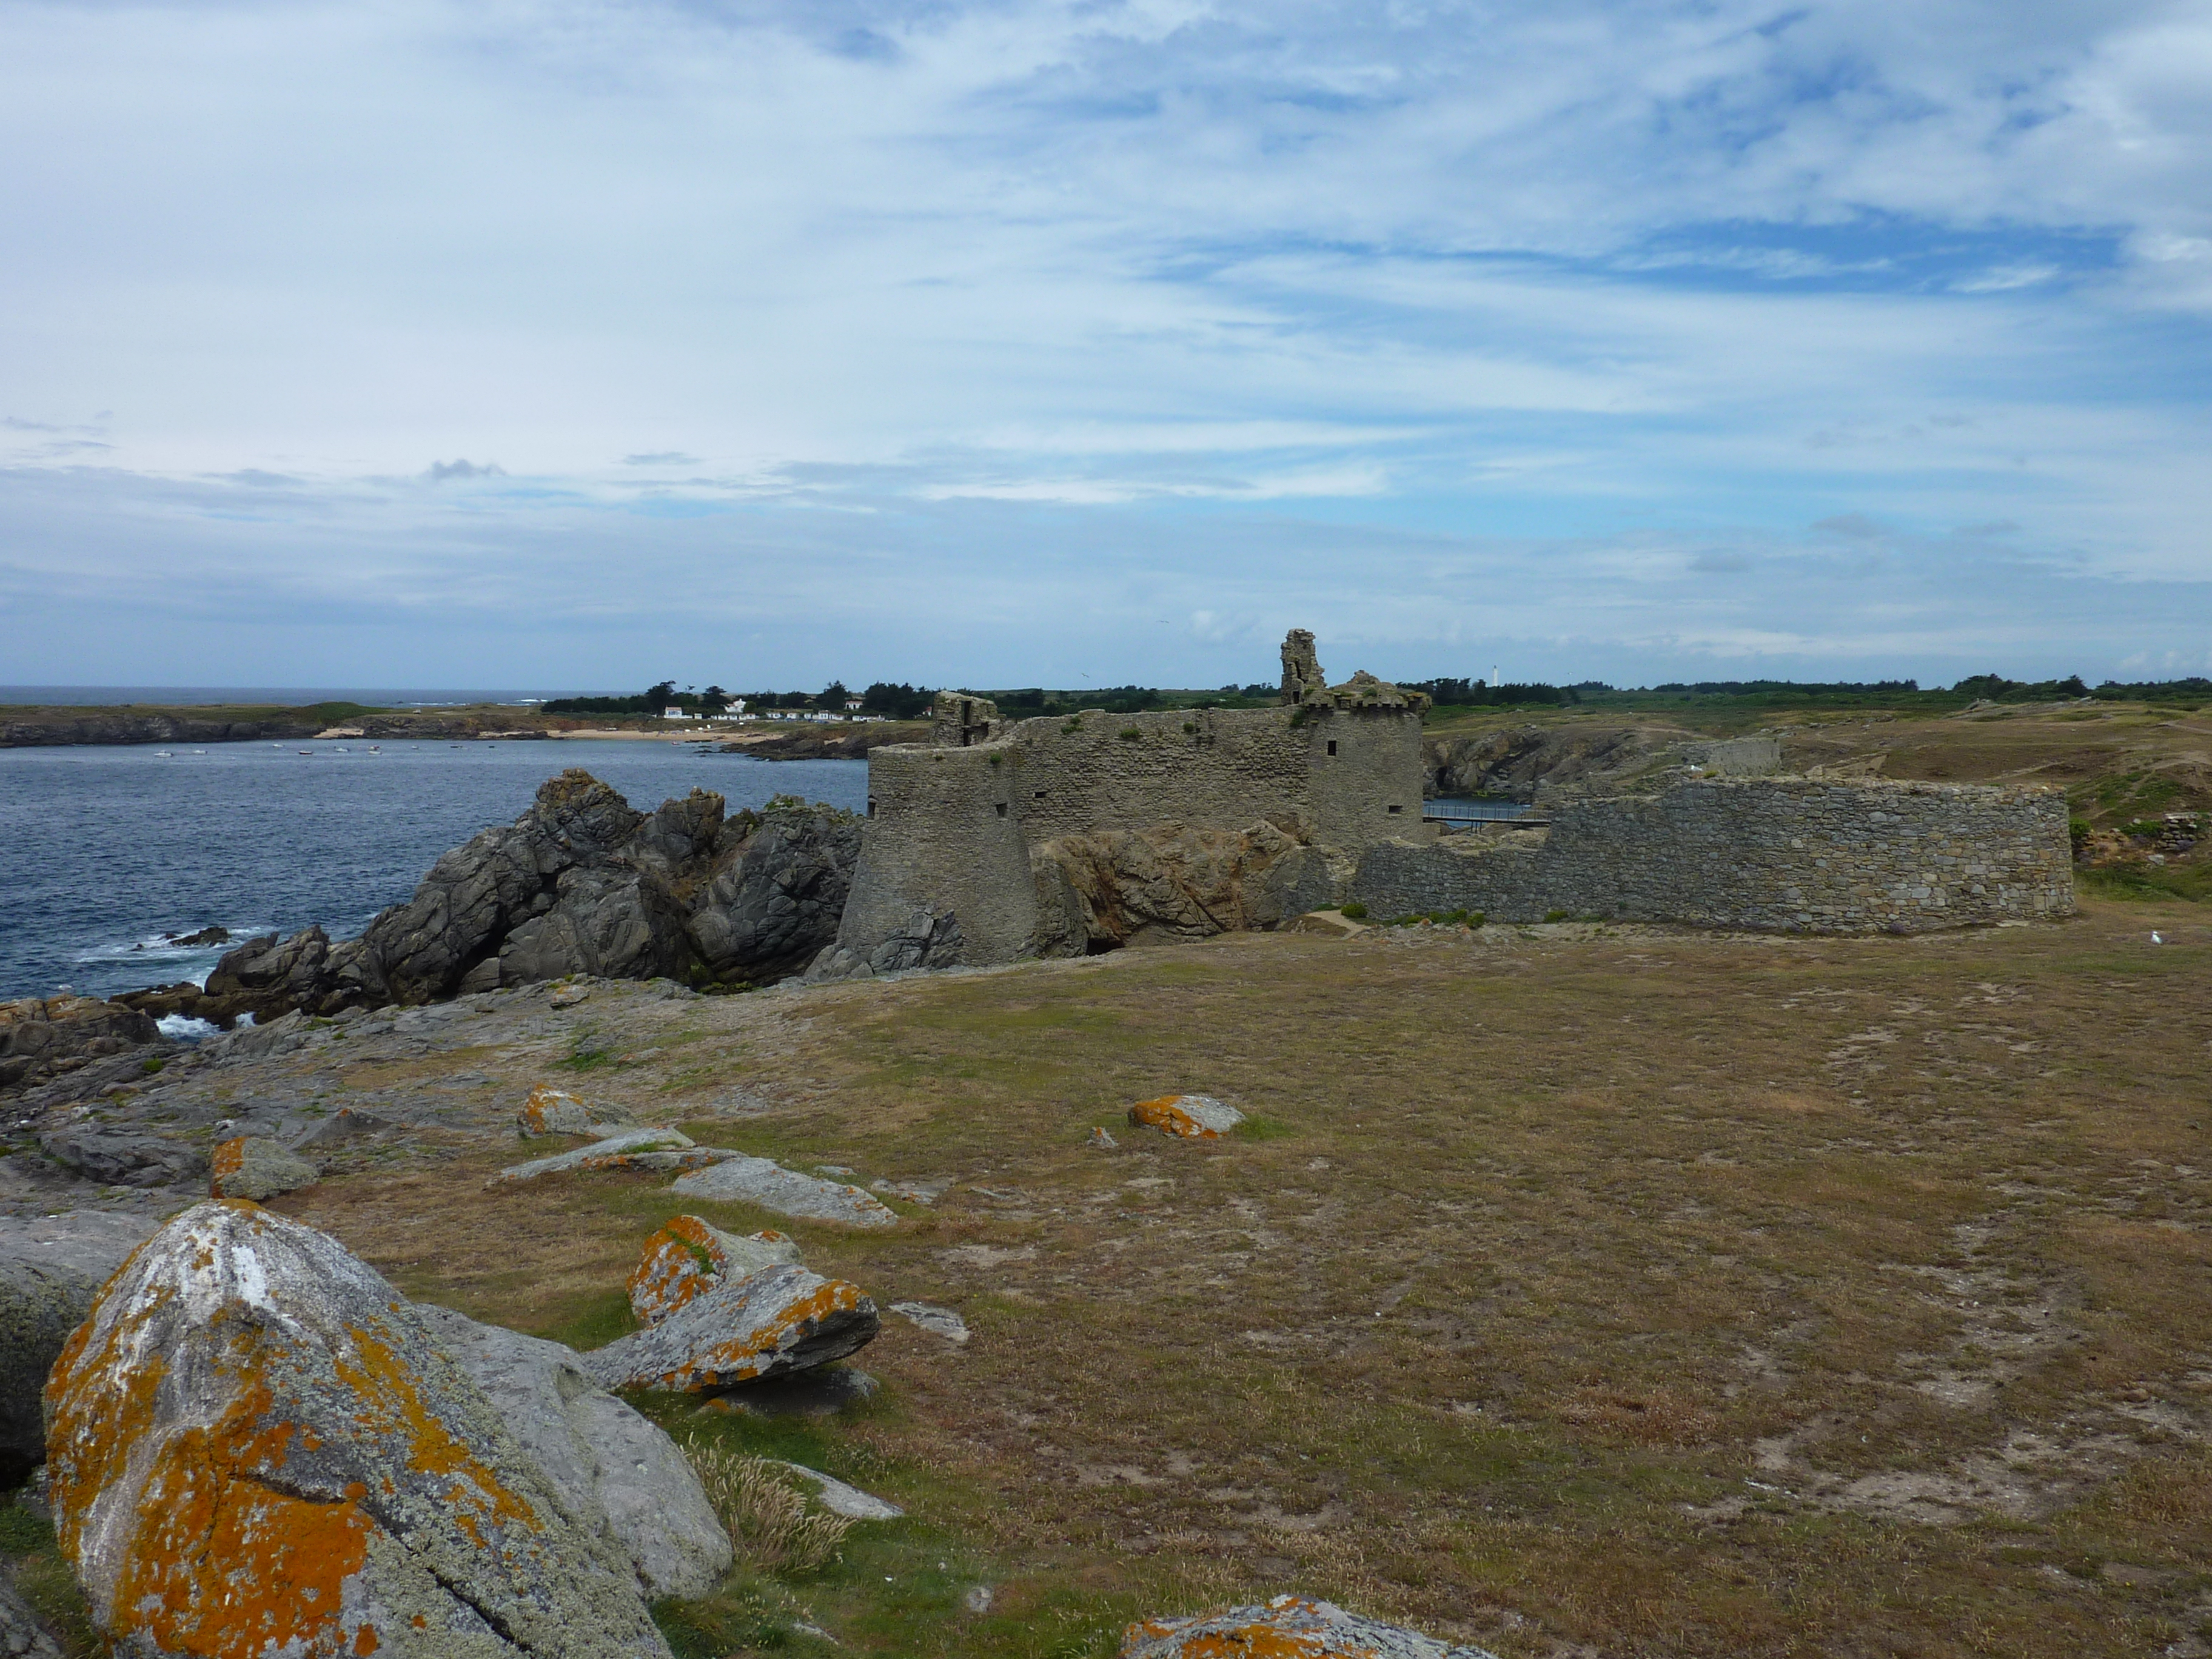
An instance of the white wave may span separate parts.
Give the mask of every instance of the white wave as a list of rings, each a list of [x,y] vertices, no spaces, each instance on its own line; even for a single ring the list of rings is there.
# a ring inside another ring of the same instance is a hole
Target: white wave
[[[209,1020],[174,1013],[161,1017],[156,1026],[163,1036],[176,1040],[196,1042],[216,1035],[218,1028]]]

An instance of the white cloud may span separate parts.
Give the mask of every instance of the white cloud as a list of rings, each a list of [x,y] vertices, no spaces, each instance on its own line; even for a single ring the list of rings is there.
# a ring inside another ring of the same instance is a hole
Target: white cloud
[[[903,625],[965,640],[971,613],[1036,630],[1070,591],[1006,575],[1017,515],[1071,540],[1089,583],[1176,587],[1099,646],[1148,651],[1157,615],[1282,619],[1242,571],[1280,565],[1266,544],[1370,551],[1300,571],[1300,605],[1357,609],[1410,647],[1434,624],[1468,647],[1516,613],[1434,599],[1511,544],[1553,550],[1512,564],[1533,629],[1628,653],[1944,651],[1947,626],[1866,625],[1783,573],[1804,567],[1800,526],[1860,517],[1911,546],[1917,576],[1887,603],[1952,618],[1950,588],[1987,570],[1951,526],[2008,523],[2020,557],[2124,585],[2203,577],[2201,441],[2212,301],[2212,11],[2200,0],[1780,5],[1742,0],[1480,0],[1381,9],[1258,3],[180,3],[0,12],[0,236],[1,510],[44,539],[7,544],[77,678],[122,677],[94,592],[56,612],[60,548],[115,583],[181,583],[209,622],[372,603],[424,616],[522,604],[653,631],[689,628],[690,590],[610,583],[605,549],[634,543],[746,572],[731,617],[775,617],[775,650],[831,649],[802,618],[871,629],[838,562],[890,568]],[[1371,550],[1432,534],[1437,565]],[[2063,612],[2013,648],[2063,647]],[[1712,605],[1765,605],[1757,620],[1712,621]]]

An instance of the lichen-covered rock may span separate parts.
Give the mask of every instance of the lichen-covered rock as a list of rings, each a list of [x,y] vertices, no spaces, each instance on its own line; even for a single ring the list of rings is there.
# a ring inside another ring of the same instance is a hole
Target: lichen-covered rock
[[[635,1123],[635,1116],[627,1107],[606,1102],[586,1102],[577,1096],[541,1084],[532,1090],[517,1119],[521,1134],[530,1138],[556,1133],[610,1135]]]
[[[238,1136],[218,1144],[210,1156],[211,1190],[213,1197],[259,1200],[314,1183],[321,1176],[318,1166],[285,1149],[281,1144],[264,1136]]]
[[[1243,1113],[1212,1097],[1200,1095],[1169,1095],[1139,1103],[1129,1109],[1128,1118],[1133,1124],[1153,1127],[1182,1139],[1218,1139],[1244,1121]]]
[[[1285,1595],[1268,1602],[1184,1620],[1146,1620],[1127,1628],[1120,1659],[1497,1659],[1486,1650],[1449,1644],[1399,1626],[1354,1614],[1326,1601]]]
[[[526,1183],[549,1175],[623,1169],[692,1170],[740,1156],[723,1150],[700,1147],[679,1132],[670,1128],[640,1127],[619,1132],[583,1147],[503,1169],[485,1182],[486,1188]]]
[[[687,1174],[674,1182],[672,1189],[678,1196],[751,1203],[781,1214],[871,1228],[896,1225],[897,1214],[862,1188],[788,1170],[766,1158],[732,1155],[708,1168]]]
[[[728,1233],[695,1216],[679,1214],[649,1237],[627,1282],[630,1307],[641,1325],[653,1326],[716,1284],[773,1266],[801,1263],[797,1243],[773,1229],[743,1237]]]
[[[609,1538],[634,1564],[641,1589],[651,1597],[697,1598],[710,1593],[733,1560],[729,1539],[686,1458],[666,1434],[586,1376],[574,1352],[562,1345],[475,1322],[451,1310],[420,1304],[415,1310],[471,1376],[560,1496],[570,1517],[586,1530]]]
[[[71,1121],[40,1133],[40,1145],[52,1157],[94,1182],[105,1185],[148,1188],[177,1185],[206,1177],[209,1161],[195,1146],[165,1134],[112,1129],[94,1121]]]
[[[1267,928],[1338,897],[1354,872],[1344,856],[1309,842],[1310,826],[1296,814],[1285,813],[1235,831],[1170,822],[1133,830],[1109,830],[1055,837],[1039,843],[1030,859],[1040,910],[1035,945],[1037,954],[1057,957],[1144,941],[1197,939],[1227,931]]]
[[[625,1559],[574,1523],[475,1384],[388,1283],[323,1234],[242,1200],[202,1203],[164,1228],[111,1280],[56,1365],[48,1390],[50,1495],[58,1537],[102,1629],[133,1659],[226,1659],[379,1654],[405,1659],[668,1659]]]
[[[748,1275],[723,1279],[653,1325],[581,1357],[586,1372],[607,1389],[637,1387],[701,1393],[801,1370],[846,1357],[873,1340],[880,1326],[874,1302],[854,1284],[824,1278],[797,1265],[776,1265]]]

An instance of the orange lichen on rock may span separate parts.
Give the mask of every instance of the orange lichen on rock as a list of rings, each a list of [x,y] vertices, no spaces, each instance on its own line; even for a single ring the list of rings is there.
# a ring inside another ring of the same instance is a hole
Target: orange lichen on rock
[[[608,1388],[640,1387],[701,1392],[805,1369],[849,1355],[875,1337],[880,1323],[874,1303],[857,1285],[824,1278],[795,1264],[775,1265],[745,1275],[708,1279],[705,1287],[649,1327],[582,1357],[582,1363],[594,1379]]]
[[[1267,1603],[1183,1620],[1146,1620],[1127,1627],[1121,1659],[1496,1659],[1484,1650],[1453,1645],[1415,1632],[1350,1613],[1327,1601],[1283,1595]]]
[[[625,1562],[618,1571],[565,1517],[544,1476],[509,1440],[484,1398],[385,1280],[323,1235],[247,1202],[204,1203],[168,1224],[109,1283],[52,1370],[47,1385],[50,1481],[57,1535],[107,1638],[143,1659],[340,1659],[343,1654],[472,1652],[489,1618],[507,1639],[496,1651],[578,1659],[666,1659]]]
[[[799,1262],[796,1244],[782,1233],[768,1229],[743,1238],[733,1236],[695,1216],[680,1214],[647,1238],[640,1259],[626,1281],[631,1308],[641,1324],[653,1325],[720,1281],[781,1263]]]
[[[222,1141],[215,1147],[210,1155],[210,1170],[213,1180],[219,1184],[225,1176],[235,1175],[243,1167],[246,1137],[239,1136]]]
[[[1138,1103],[1129,1109],[1128,1120],[1134,1125],[1152,1127],[1181,1138],[1211,1140],[1218,1139],[1244,1120],[1242,1112],[1209,1097],[1199,1095],[1168,1095]]]

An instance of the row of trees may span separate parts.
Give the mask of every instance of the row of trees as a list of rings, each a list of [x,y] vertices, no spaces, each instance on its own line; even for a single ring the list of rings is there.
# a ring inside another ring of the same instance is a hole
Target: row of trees
[[[678,688],[672,681],[663,680],[635,696],[571,696],[545,702],[544,712],[558,714],[624,715],[659,715],[672,707],[694,716],[719,714],[741,699],[749,710],[805,709],[844,713],[855,696],[841,680],[834,680],[819,693],[770,690],[733,694],[719,686]],[[878,682],[859,695],[860,711],[902,720],[917,719],[927,712],[933,691],[908,684]]]

